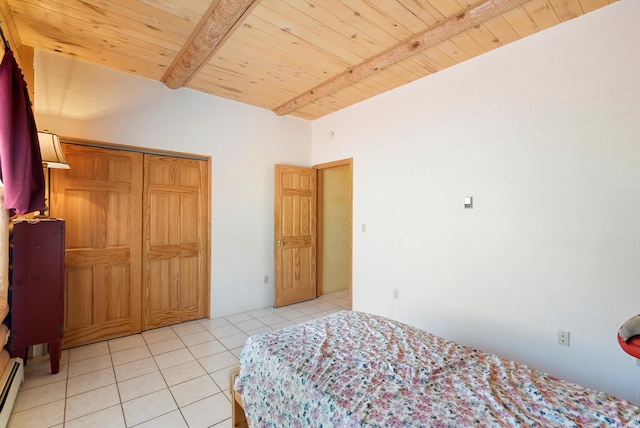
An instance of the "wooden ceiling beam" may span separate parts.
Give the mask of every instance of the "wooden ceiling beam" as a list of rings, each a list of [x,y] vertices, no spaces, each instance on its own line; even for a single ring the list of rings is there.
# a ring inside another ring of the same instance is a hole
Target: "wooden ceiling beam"
[[[189,81],[209,60],[258,4],[260,0],[213,0],[212,4],[204,16],[194,32],[173,62],[163,77],[162,82],[171,89],[177,89],[186,85]]]
[[[452,16],[382,52],[354,66],[277,107],[272,111],[280,116],[288,114],[325,96],[331,95],[337,91],[422,51],[437,45],[442,42],[473,27],[522,5],[531,0],[484,0],[467,8],[457,15]]]

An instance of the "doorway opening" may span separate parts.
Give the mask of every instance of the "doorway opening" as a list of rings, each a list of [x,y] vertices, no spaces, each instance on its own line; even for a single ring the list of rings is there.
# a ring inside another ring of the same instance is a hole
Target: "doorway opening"
[[[348,295],[349,305],[352,303],[352,168],[352,159],[338,161],[314,166],[317,171],[317,287],[317,298],[324,294],[343,292]]]

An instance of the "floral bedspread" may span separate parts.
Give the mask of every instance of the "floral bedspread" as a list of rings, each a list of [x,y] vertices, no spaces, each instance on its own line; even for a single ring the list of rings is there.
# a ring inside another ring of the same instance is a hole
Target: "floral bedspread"
[[[234,388],[242,395],[247,421],[251,427],[349,427],[360,426],[385,427],[500,427],[504,426],[549,427],[640,426],[640,407],[610,395],[565,382],[526,366],[466,347],[403,324],[382,317],[351,311],[343,311],[314,321],[251,337],[246,343],[240,359],[241,369]]]

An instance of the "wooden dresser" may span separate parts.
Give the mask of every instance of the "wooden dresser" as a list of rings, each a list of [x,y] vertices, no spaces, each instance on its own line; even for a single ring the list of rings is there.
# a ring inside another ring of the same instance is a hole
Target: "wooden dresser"
[[[65,221],[58,219],[41,219],[17,220],[12,221],[13,230],[10,234],[10,282],[9,287],[10,326],[11,332],[9,346],[11,357],[22,357],[26,364],[28,347],[37,344],[47,343],[49,347],[51,370],[55,375],[59,370],[59,365],[63,332],[64,308],[64,281]]]

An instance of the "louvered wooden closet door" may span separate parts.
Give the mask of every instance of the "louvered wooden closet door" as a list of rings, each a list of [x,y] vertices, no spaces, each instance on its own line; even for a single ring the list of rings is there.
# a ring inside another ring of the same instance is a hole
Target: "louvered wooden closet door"
[[[66,219],[66,231],[64,348],[139,332],[141,327],[141,239],[143,155],[139,153],[69,144],[64,144],[64,150],[70,165],[70,170],[52,170],[51,199],[51,216]]]

